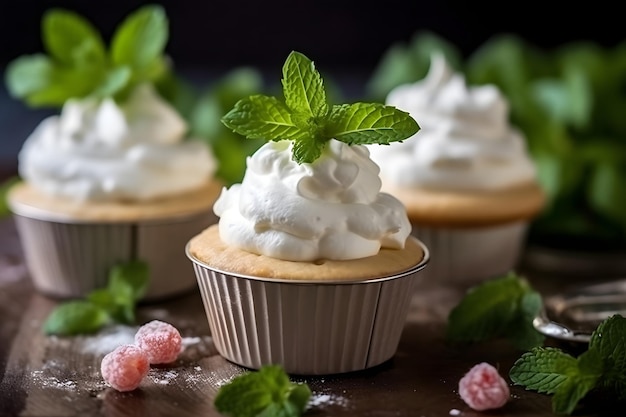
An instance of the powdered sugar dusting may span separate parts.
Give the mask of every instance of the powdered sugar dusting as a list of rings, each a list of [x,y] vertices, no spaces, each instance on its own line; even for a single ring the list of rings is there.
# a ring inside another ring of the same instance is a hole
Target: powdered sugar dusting
[[[31,373],[32,380],[39,385],[37,386],[46,387],[60,389],[68,391],[75,391],[77,388],[77,384],[75,381],[67,379],[60,379],[55,376],[49,375],[43,370],[36,370]]]
[[[306,408],[322,407],[332,405],[336,405],[346,407],[349,403],[348,399],[342,396],[330,393],[321,393],[313,392]]]
[[[202,342],[202,338],[198,337],[183,337],[182,340],[182,344],[184,348],[188,346],[190,346],[201,343]]]
[[[159,370],[151,369],[148,376],[154,383],[162,385],[167,385],[178,377],[178,372],[174,370]]]
[[[127,344],[134,344],[134,337],[138,327],[121,325],[115,325],[104,329],[97,334],[97,335],[85,337],[82,344],[82,353],[97,355],[104,355],[112,351],[119,346]]]

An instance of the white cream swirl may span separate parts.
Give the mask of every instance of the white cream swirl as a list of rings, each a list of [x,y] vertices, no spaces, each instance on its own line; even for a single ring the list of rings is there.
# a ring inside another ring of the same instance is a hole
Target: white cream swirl
[[[322,156],[312,163],[298,164],[291,159],[291,141],[267,142],[247,160],[247,168],[243,181],[223,190],[213,209],[219,218],[220,237],[226,243],[251,252],[291,261],[312,261],[320,259],[344,260],[361,258],[377,254],[381,247],[403,248],[411,229],[404,206],[395,198],[380,191],[379,167],[370,159],[368,148],[356,145],[350,146],[333,139],[328,143]]]
[[[418,123],[421,129],[412,139],[401,143],[397,142],[387,146],[370,147],[372,159],[380,166],[382,178],[390,183],[404,187],[416,186],[439,189],[476,191],[502,189],[533,181],[536,176],[535,166],[527,152],[525,140],[521,132],[510,125],[508,118],[508,102],[495,85],[467,86],[463,75],[454,73],[442,55],[435,55],[427,76],[419,82],[398,86],[387,95],[386,103],[408,112]]]
[[[119,106],[111,99],[95,100],[69,100],[64,106],[60,115],[51,116],[43,120],[26,140],[19,154],[19,174],[25,180],[48,194],[80,200],[105,201],[124,200],[144,200],[172,195],[194,189],[205,183],[215,172],[217,162],[209,147],[203,141],[186,139],[187,125],[178,113],[149,85],[141,85],[134,90],[129,98],[123,105]]]

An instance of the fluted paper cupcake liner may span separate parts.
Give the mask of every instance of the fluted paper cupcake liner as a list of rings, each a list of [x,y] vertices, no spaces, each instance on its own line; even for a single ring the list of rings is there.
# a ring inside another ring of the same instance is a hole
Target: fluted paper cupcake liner
[[[428,268],[423,272],[424,284],[429,286],[453,283],[470,286],[507,273],[515,268],[520,258],[524,245],[528,222],[524,221],[488,227],[448,229],[444,228],[433,228],[414,224],[412,234],[418,238],[429,248],[431,257]]]
[[[209,211],[168,220],[133,223],[85,223],[57,222],[14,214],[26,261],[34,287],[42,293],[57,298],[76,298],[83,297],[92,290],[106,286],[109,272],[114,265],[132,260],[141,260],[148,264],[150,272],[150,282],[143,300],[155,300],[190,291],[196,287],[195,275],[183,250],[186,243],[197,231],[216,221],[215,215]]]
[[[381,279],[357,282],[319,282],[315,283],[246,277],[215,270],[187,254],[193,262],[199,288],[216,348],[224,358],[245,367],[255,369],[268,364],[280,364],[289,374],[312,375],[334,374],[362,370],[384,363],[395,354],[405,322],[414,285],[429,258],[425,248],[425,260],[412,269],[399,274]]]

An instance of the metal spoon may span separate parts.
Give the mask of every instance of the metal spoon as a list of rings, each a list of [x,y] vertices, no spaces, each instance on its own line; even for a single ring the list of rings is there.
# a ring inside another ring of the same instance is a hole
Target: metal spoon
[[[618,280],[599,284],[589,285],[576,288],[563,294],[559,294],[545,298],[544,307],[533,321],[533,325],[537,331],[549,337],[571,342],[588,343],[592,333],[600,322],[615,314],[626,316],[626,280]]]

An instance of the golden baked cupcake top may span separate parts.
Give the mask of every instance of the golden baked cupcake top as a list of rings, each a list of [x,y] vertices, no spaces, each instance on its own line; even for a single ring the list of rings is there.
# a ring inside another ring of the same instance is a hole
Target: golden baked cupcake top
[[[317,282],[324,281],[358,281],[380,279],[400,274],[413,268],[425,258],[425,251],[415,238],[409,238],[402,249],[383,248],[375,255],[363,258],[344,260],[334,260],[322,259],[310,262],[297,262],[284,260],[243,250],[225,243],[219,236],[219,227],[216,223],[192,238],[188,245],[189,254],[212,269],[251,278],[259,277],[267,279],[307,281]]]
[[[159,220],[164,218],[183,217],[210,210],[221,190],[223,184],[216,180],[207,181],[198,188],[169,196],[138,202],[133,200],[127,201],[77,201],[72,199],[55,197],[40,191],[26,182],[20,182],[11,187],[7,195],[7,200],[12,212],[34,218],[51,221],[74,222],[129,222]]]

